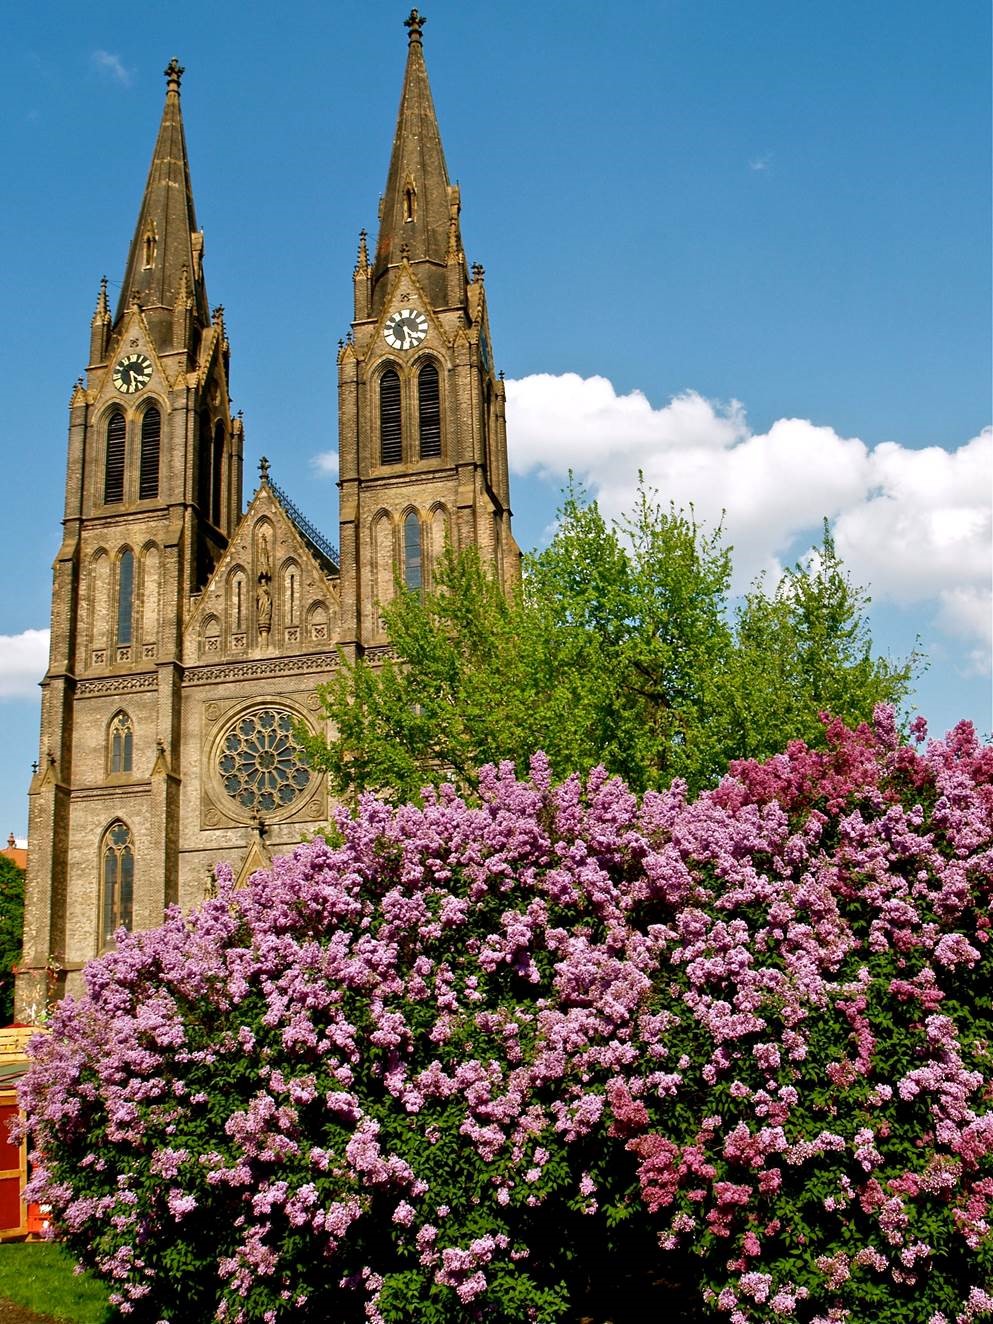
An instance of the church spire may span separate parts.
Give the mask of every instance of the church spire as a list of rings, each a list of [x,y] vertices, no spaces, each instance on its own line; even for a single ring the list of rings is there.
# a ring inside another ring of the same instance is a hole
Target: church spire
[[[208,305],[202,270],[203,237],[197,226],[180,105],[180,84],[184,69],[174,57],[164,71],[167,84],[165,104],[120,294],[115,324],[134,301],[141,305],[146,321],[161,351],[172,349],[173,310],[184,280],[190,282],[184,297],[192,293],[194,316],[201,326],[209,325]]]
[[[409,41],[407,62],[385,193],[380,204],[380,226],[374,268],[374,305],[379,308],[385,296],[384,276],[405,258],[417,269],[418,277],[436,307],[447,304],[446,265],[451,244],[450,227],[452,213],[449,180],[423,53],[422,29],[427,19],[414,8],[405,22]]]

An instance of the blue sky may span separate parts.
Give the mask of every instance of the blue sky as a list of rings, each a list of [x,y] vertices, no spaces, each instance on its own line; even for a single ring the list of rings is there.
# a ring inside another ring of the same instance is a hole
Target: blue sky
[[[613,514],[625,508],[640,466],[661,491],[713,520],[724,507],[741,579],[802,556],[827,514],[850,566],[873,591],[873,629],[879,648],[902,656],[918,637],[932,664],[918,686],[918,704],[937,729],[965,715],[989,733],[990,449],[990,317],[990,8],[985,2],[778,4],[770,0],[601,4],[426,0],[425,48],[451,176],[461,182],[467,255],[486,266],[495,359],[508,376],[516,533],[525,547],[546,537],[566,470],[574,467]],[[26,783],[37,748],[36,674],[49,614],[50,566],[59,541],[69,390],[85,366],[89,323],[101,274],[119,284],[164,96],[163,67],[174,53],[186,67],[183,104],[210,300],[226,305],[235,407],[245,410],[247,476],[263,451],[296,503],[336,541],[336,494],[327,456],[336,449],[335,346],[348,327],[357,231],[375,228],[405,61],[404,4],[299,2],[281,17],[273,4],[215,2],[129,9],[55,1],[8,11],[0,136],[9,186],[0,221],[5,267],[3,462],[8,498],[0,534],[5,590],[0,601],[1,833],[26,831]]]

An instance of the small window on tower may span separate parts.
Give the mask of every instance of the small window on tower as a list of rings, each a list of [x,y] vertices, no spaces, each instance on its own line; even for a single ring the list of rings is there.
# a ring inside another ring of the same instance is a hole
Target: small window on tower
[[[130,645],[132,641],[134,601],[134,555],[130,549],[125,549],[119,558],[118,567],[118,602],[116,643],[119,647]]]
[[[143,250],[144,254],[143,265],[145,269],[151,268],[155,262],[157,243],[154,227],[150,227],[145,234],[143,244]]]
[[[413,222],[416,218],[416,191],[412,183],[408,182],[404,190],[404,222]]]
[[[133,729],[131,719],[125,711],[119,711],[111,722],[110,731],[109,768],[112,775],[133,771]]]
[[[422,557],[420,520],[416,512],[411,511],[406,517],[404,524],[404,582],[409,589],[420,589],[422,584]]]
[[[105,832],[102,843],[102,946],[110,945],[116,931],[122,927],[129,931],[133,925],[134,848],[131,830],[119,819]]]

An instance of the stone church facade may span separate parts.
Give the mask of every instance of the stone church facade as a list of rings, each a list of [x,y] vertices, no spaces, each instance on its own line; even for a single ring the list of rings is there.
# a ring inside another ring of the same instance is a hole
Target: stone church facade
[[[163,115],[115,312],[102,282],[91,326],[89,362],[71,397],[63,539],[54,563],[50,665],[43,683],[40,760],[29,791],[29,847],[24,952],[17,983],[18,1016],[27,1019],[50,998],[79,988],[82,965],[111,944],[117,927],[151,928],[171,902],[187,907],[202,899],[218,861],[244,874],[326,823],[329,806],[325,781],[303,761],[293,728],[324,729],[316,688],[344,658],[375,658],[385,650],[379,607],[402,581],[414,590],[430,585],[433,562],[446,543],[475,547],[505,586],[517,579],[520,557],[511,529],[503,383],[493,369],[482,267],[468,267],[462,244],[459,189],[449,181],[423,54],[423,16],[409,16],[407,63],[374,254],[361,234],[354,274],[354,321],[338,356],[340,551],[310,525],[261,464],[259,484],[243,513],[243,423],[231,414],[228,386],[230,348],[222,308],[209,306],[180,108],[181,66],[170,62]]]

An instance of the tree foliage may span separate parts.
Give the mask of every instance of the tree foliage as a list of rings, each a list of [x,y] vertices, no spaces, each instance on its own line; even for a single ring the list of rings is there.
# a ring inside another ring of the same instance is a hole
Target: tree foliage
[[[731,554],[718,530],[709,534],[686,512],[661,508],[643,490],[632,516],[618,527],[608,526],[597,506],[570,490],[551,545],[527,558],[521,590],[507,598],[486,574],[474,552],[446,552],[434,570],[432,592],[411,594],[400,587],[383,612],[393,657],[383,665],[344,661],[321,695],[335,734],[306,741],[313,765],[327,770],[338,795],[373,789],[398,801],[414,799],[424,783],[453,777],[462,789],[472,789],[474,768],[506,757],[523,766],[538,747],[547,754],[556,777],[602,764],[638,790],[662,787],[679,775],[695,790],[714,783],[731,758],[771,755],[793,737],[820,743],[822,710],[852,722],[869,719],[877,702],[899,704],[907,694],[916,658],[895,665],[874,655],[866,617],[868,597],[845,573],[825,524],[822,544],[810,560],[787,571],[770,595],[760,583],[733,610]]]
[[[762,1321],[964,1324],[991,1311],[993,1171],[990,897],[993,880],[993,755],[966,724],[920,751],[899,744],[891,711],[881,710],[874,728],[831,725],[823,752],[797,742],[767,763],[742,762],[714,789],[691,801],[681,785],[640,798],[601,770],[555,785],[543,757],[520,782],[509,765],[482,770],[475,807],[444,786],[419,808],[364,799],[354,818],[338,810],[335,841],[309,843],[237,892],[228,875],[217,898],[147,934],[118,934],[117,949],[86,968],[87,997],[60,1004],[23,1088],[37,1164],[29,1195],[52,1205],[56,1228],[138,1321],[209,1319],[235,1324],[336,1319],[343,1324],[555,1324],[584,1314],[625,1324],[650,1318]]]
[[[6,1025],[12,1020],[14,1012],[14,980],[13,969],[21,957],[24,908],[24,893],[25,873],[9,857],[0,855],[0,1025]]]

